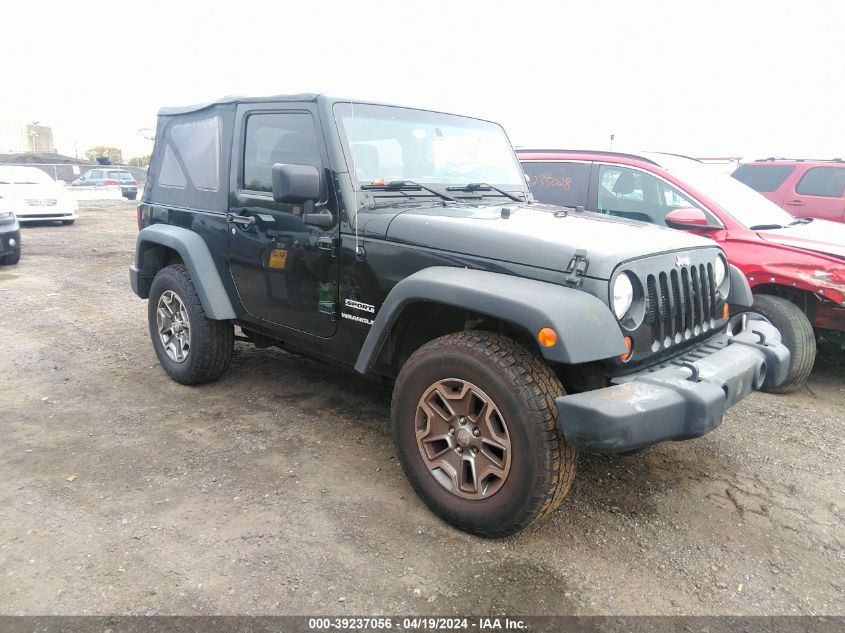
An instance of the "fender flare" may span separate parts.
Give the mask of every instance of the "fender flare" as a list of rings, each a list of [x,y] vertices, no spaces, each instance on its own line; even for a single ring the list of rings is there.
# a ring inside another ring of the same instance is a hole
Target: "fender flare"
[[[746,277],[737,266],[731,264],[729,267],[730,280],[729,303],[736,306],[751,307],[754,299],[750,285]]]
[[[235,319],[236,315],[207,245],[197,233],[186,228],[163,224],[156,224],[146,227],[139,232],[136,242],[135,264],[132,269],[133,273],[139,277],[147,277],[151,283],[150,274],[143,269],[143,254],[149,244],[160,245],[174,250],[179,254],[188,270],[205,311],[209,318],[216,320]],[[148,284],[145,289],[146,296],[142,296],[144,292],[137,292],[141,298],[147,298],[149,290]]]
[[[357,372],[365,374],[374,366],[393,327],[406,307],[415,302],[437,303],[452,306],[507,321],[525,329],[534,337],[542,327],[551,327],[558,333],[558,339],[554,346],[540,348],[545,359],[555,363],[575,364],[604,359],[626,353],[626,348],[618,322],[604,303],[593,295],[577,289],[541,281],[481,270],[439,266],[424,269],[405,278],[393,287],[382,304],[359,353],[355,366]]]

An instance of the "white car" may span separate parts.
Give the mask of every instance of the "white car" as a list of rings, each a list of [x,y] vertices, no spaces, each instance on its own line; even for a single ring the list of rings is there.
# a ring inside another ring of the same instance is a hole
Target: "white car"
[[[78,217],[78,201],[47,174],[39,169],[32,167],[10,166],[0,166],[0,210],[9,210],[15,213],[20,223],[57,220],[65,224],[72,224]]]

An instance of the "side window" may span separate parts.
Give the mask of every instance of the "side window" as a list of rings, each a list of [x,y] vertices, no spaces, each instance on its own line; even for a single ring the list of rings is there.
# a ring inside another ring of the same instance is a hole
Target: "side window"
[[[537,200],[543,203],[571,207],[585,204],[590,172],[590,164],[586,163],[566,162],[524,162],[522,167],[528,179],[529,187]]]
[[[161,165],[159,169],[158,184],[163,187],[168,187],[180,189],[185,189],[187,186],[187,181],[169,142],[165,147]]]
[[[803,195],[807,195],[827,197],[842,197],[845,186],[845,168],[833,167],[814,167],[807,171],[796,186],[796,193]]]
[[[701,209],[701,206],[675,187],[654,176],[638,170],[616,165],[600,165],[599,174],[597,210],[601,213],[665,226],[665,215],[674,209],[688,207]]]
[[[173,148],[181,159],[186,169],[188,178],[193,186],[199,190],[210,191],[219,191],[220,185],[221,139],[221,122],[220,117],[215,116],[204,119],[173,124],[169,131],[169,135]]]
[[[83,178],[88,179],[93,179],[94,175],[94,171],[93,170],[89,170],[85,172],[84,171]]]
[[[769,193],[775,191],[795,169],[792,165],[769,165],[747,164],[739,167],[730,175],[736,179],[759,192]]]
[[[267,192],[272,191],[272,165],[276,163],[310,165],[322,169],[317,132],[312,116],[308,113],[296,112],[282,113],[254,114],[247,117],[244,147],[243,164],[243,188],[250,191]]]

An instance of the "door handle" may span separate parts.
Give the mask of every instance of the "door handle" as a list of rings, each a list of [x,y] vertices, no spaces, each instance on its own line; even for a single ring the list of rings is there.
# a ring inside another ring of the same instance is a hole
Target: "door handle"
[[[232,223],[249,226],[255,224],[256,220],[254,216],[244,216],[230,213],[226,215],[227,222]]]
[[[802,206],[806,203],[800,200],[791,200],[793,201],[788,201],[785,203],[794,206]]]

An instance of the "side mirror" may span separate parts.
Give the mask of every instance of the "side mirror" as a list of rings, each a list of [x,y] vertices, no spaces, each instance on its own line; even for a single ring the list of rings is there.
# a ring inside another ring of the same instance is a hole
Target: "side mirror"
[[[272,167],[272,193],[274,201],[281,203],[289,203],[300,204],[309,201],[319,201],[321,187],[320,174],[316,167],[309,165],[300,165],[276,163]]]
[[[665,219],[667,225],[673,228],[682,229],[715,230],[723,227],[711,225],[705,212],[699,209],[682,207],[673,210],[666,214]]]

